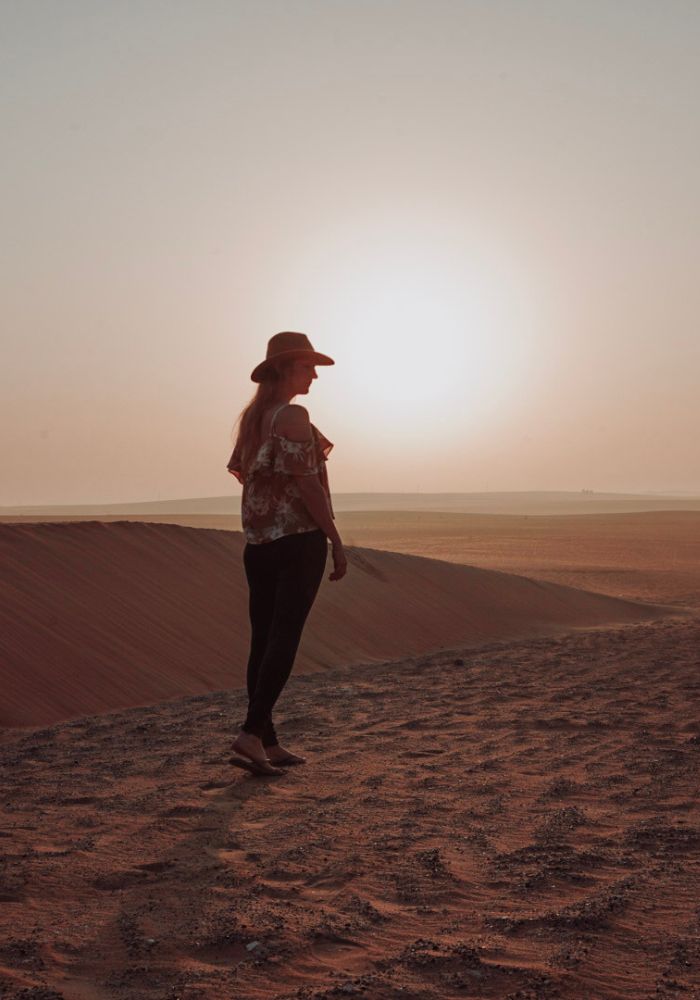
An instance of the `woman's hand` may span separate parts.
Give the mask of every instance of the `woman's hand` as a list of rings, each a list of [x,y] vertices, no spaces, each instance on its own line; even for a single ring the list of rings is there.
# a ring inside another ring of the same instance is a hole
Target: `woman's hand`
[[[334,581],[340,580],[346,573],[347,569],[347,562],[343,546],[341,542],[337,542],[332,544],[332,556],[334,567],[334,571],[329,575],[329,580]]]

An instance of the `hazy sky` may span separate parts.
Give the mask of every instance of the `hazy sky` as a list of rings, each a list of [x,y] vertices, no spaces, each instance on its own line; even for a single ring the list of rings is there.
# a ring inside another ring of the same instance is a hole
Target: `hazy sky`
[[[313,420],[336,445],[328,469],[337,491],[700,490],[700,115],[700,4],[695,0],[247,0],[0,0],[2,327],[0,504],[80,503],[236,494],[240,488],[225,471],[234,420],[254,388],[248,377],[276,330],[302,330],[338,363],[321,374],[306,402]]]

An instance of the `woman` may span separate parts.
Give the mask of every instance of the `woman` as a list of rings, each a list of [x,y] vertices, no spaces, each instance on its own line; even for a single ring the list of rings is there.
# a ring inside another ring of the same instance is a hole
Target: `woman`
[[[310,422],[306,408],[290,403],[295,396],[307,394],[316,375],[315,366],[335,364],[332,359],[315,351],[305,334],[283,331],[270,339],[265,360],[254,369],[250,378],[259,385],[255,395],[240,416],[236,444],[227,468],[243,484],[242,523],[245,538],[244,565],[250,592],[251,643],[247,671],[248,715],[231,747],[237,752],[230,763],[258,774],[277,775],[286,773],[279,765],[303,764],[305,760],[279,745],[272,721],[272,710],[289,677],[305,622],[321,583],[327,555],[327,538],[332,544],[333,571],[329,580],[339,580],[347,573],[344,547],[334,523],[325,462],[333,445]]]

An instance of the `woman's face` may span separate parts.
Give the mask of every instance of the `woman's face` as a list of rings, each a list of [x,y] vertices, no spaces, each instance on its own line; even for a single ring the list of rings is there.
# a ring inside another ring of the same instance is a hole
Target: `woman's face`
[[[308,394],[312,381],[318,377],[317,376],[315,365],[302,359],[293,361],[288,373],[289,385],[293,395]]]

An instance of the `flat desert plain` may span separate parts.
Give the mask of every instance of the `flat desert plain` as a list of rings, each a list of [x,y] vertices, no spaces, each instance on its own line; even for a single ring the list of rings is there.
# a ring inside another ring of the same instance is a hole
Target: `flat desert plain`
[[[280,733],[308,762],[272,780],[231,772],[229,743],[244,710],[245,584],[240,575],[240,536],[209,516],[171,524],[121,520],[33,523],[25,519],[0,525],[2,651],[7,687],[2,745],[0,995],[15,1000],[176,1000],[305,1000],[362,995],[370,1000],[478,998],[518,1000],[700,997],[700,814],[697,765],[700,754],[700,512],[541,516],[404,513],[338,514],[351,551],[348,580],[323,586],[305,637],[299,666],[279,704]]]

